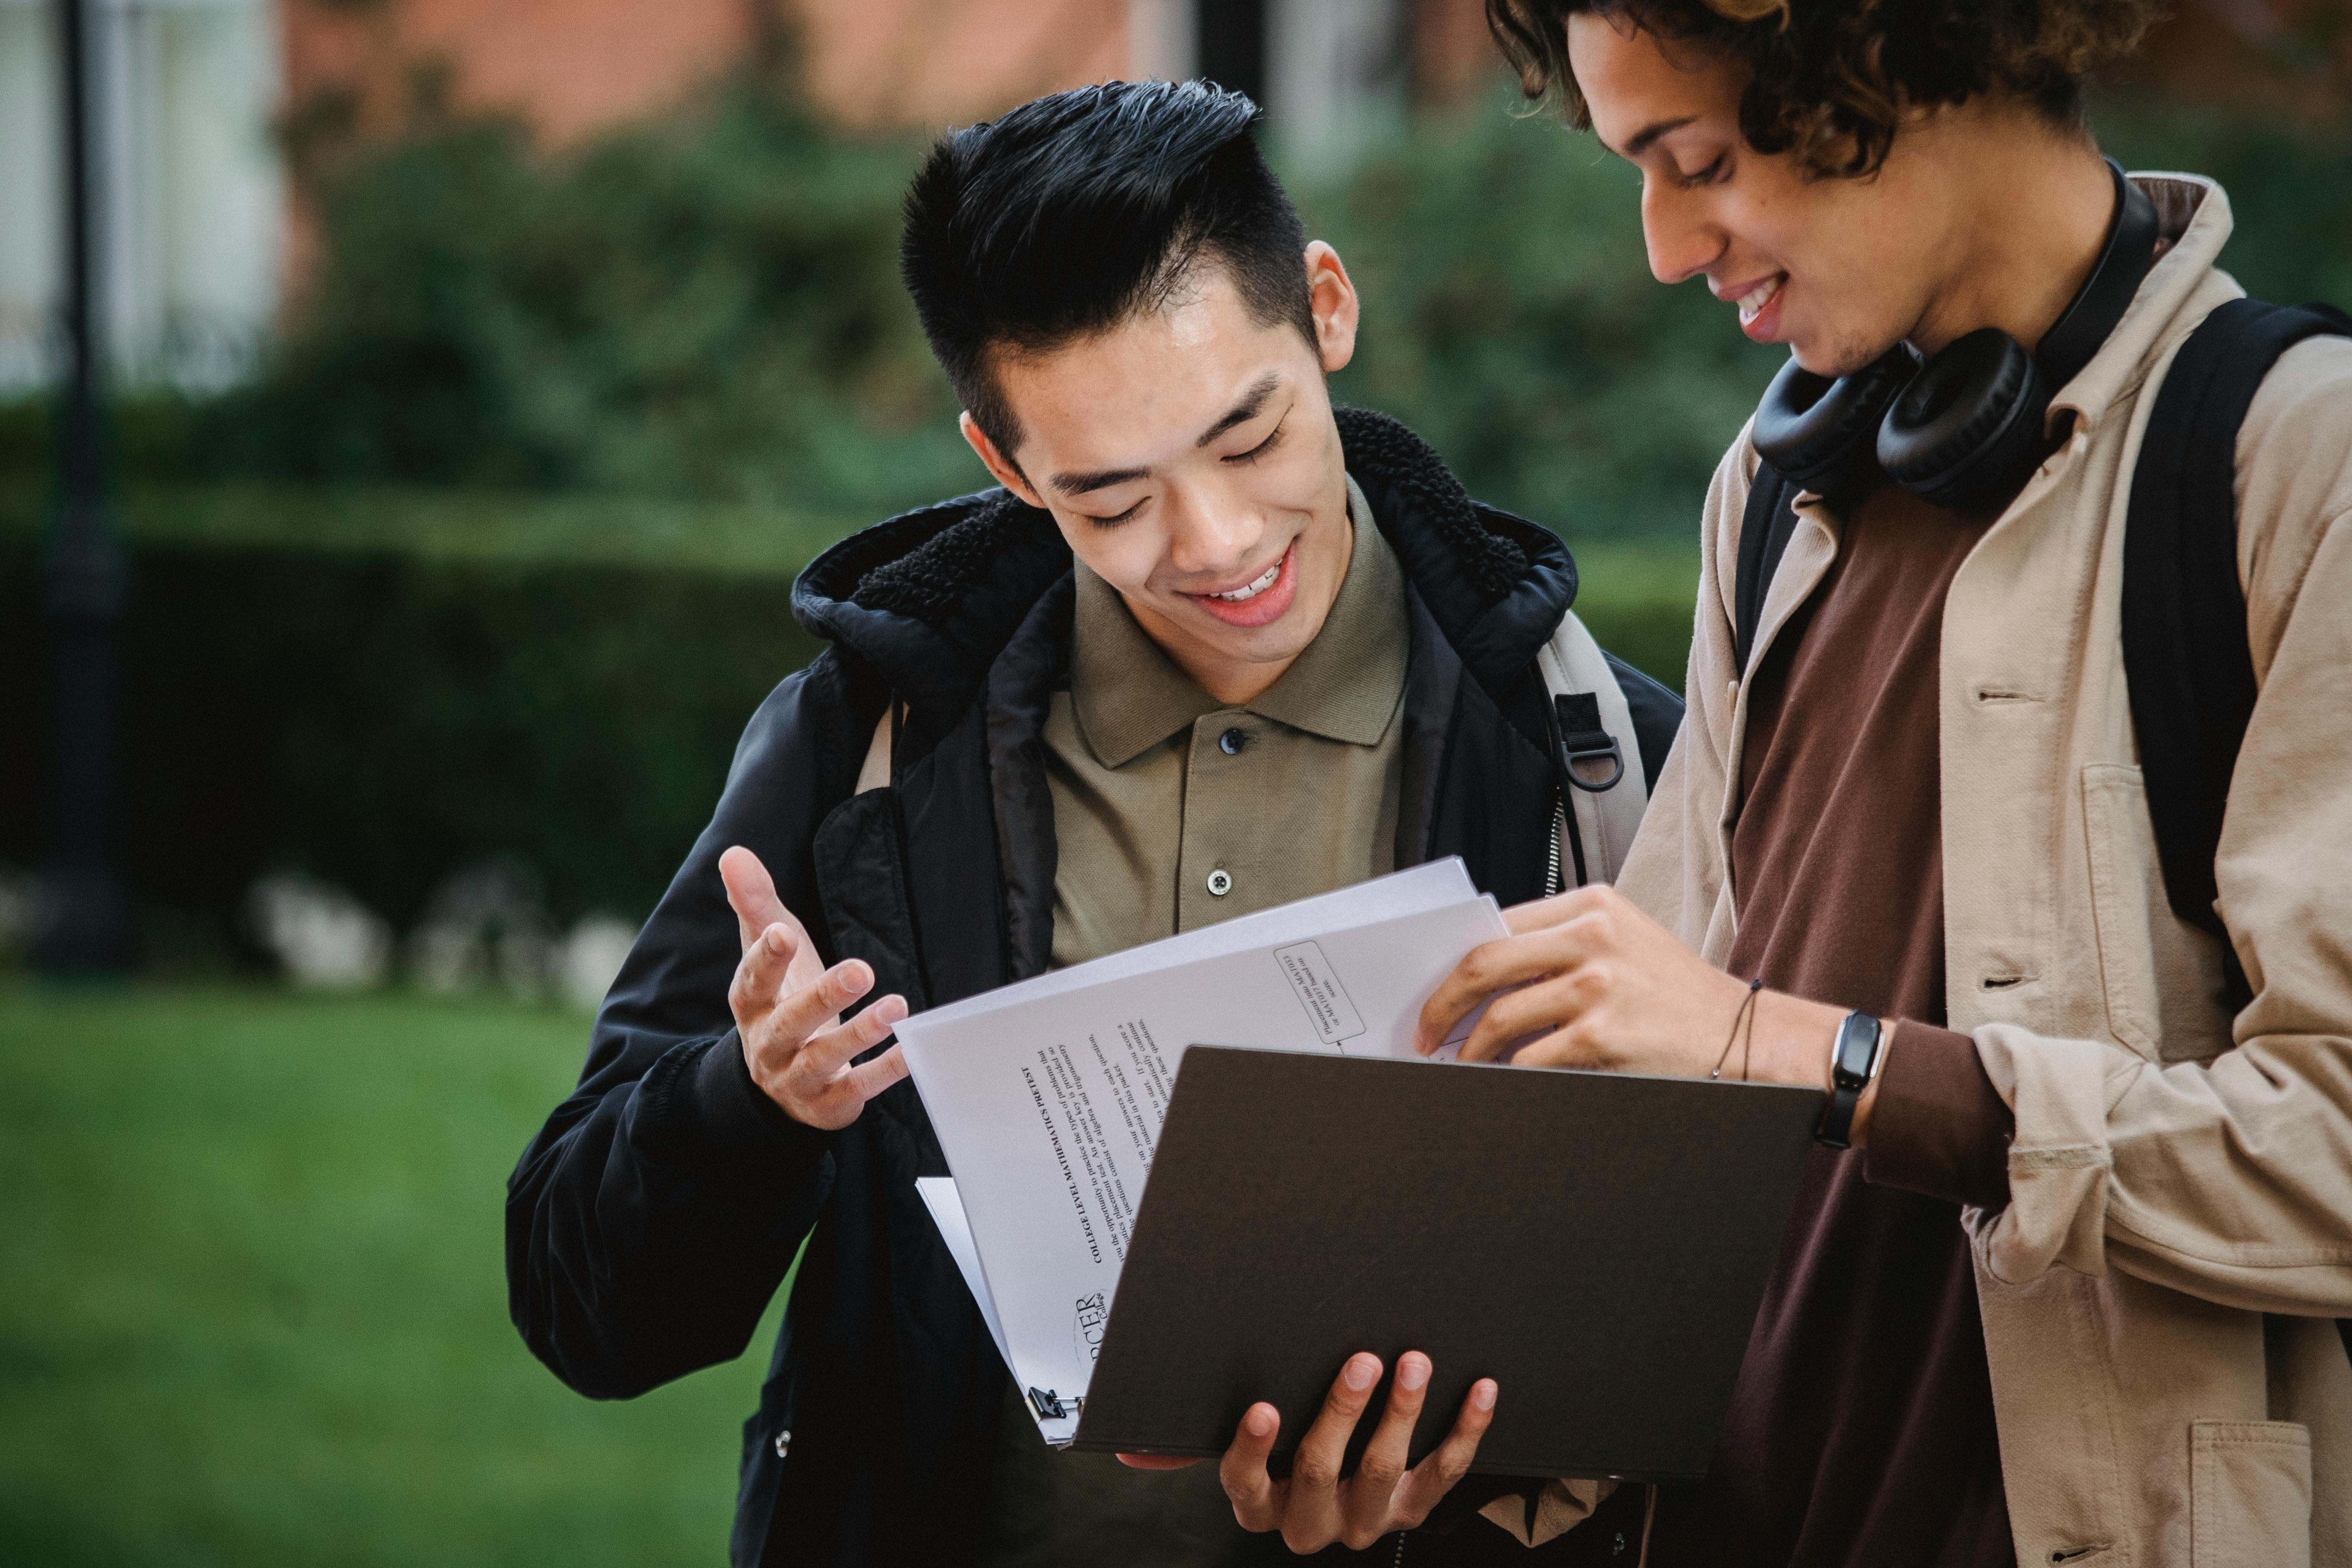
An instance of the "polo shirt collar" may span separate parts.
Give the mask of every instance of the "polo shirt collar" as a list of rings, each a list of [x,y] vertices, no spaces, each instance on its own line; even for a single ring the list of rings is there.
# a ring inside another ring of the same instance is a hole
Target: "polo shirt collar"
[[[1321,631],[1273,686],[1244,708],[1261,717],[1331,740],[1360,745],[1378,744],[1396,711],[1405,676],[1409,637],[1401,566],[1373,520],[1362,491],[1350,475],[1347,486],[1352,540],[1349,565]],[[1079,730],[1098,762],[1116,769],[1207,714],[1227,707],[1204,691],[1140,628],[1116,589],[1077,561],[1072,632],[1071,693]]]

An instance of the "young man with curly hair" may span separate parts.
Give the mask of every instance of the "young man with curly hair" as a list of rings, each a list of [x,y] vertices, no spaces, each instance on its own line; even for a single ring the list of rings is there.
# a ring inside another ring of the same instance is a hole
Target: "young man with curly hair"
[[[1705,1076],[1752,992],[1752,1077],[1829,1090],[1822,1133],[1709,1473],[1695,1485],[1620,1489],[1581,1526],[1592,1491],[1562,1486],[1488,1510],[1527,1537],[1590,1535],[1592,1562],[1639,1536],[1650,1568],[2352,1563],[2352,1366],[2334,1321],[2352,1308],[2352,342],[2315,312],[2263,314],[2218,267],[2230,205],[2208,180],[2114,170],[2084,126],[2084,74],[2132,45],[2152,11],[2140,0],[1489,0],[1489,21],[1526,85],[1638,168],[1650,266],[1664,283],[1702,277],[1754,340],[1789,345],[1794,360],[1723,461],[1708,497],[1686,721],[1623,877],[1514,913],[1515,935],[1475,954],[1430,1004],[1427,1036],[1501,988],[1465,1056],[1533,1034],[1518,1061]],[[2292,313],[2311,335],[2272,342],[2224,419],[2173,417],[2222,379],[2205,354]],[[2211,835],[2187,858],[2173,785],[2183,768],[2206,781]],[[2232,662],[2242,667],[2242,742],[2202,697]],[[2193,528],[2177,552],[2142,521],[2168,510]],[[2215,637],[2199,605],[2243,619]]]

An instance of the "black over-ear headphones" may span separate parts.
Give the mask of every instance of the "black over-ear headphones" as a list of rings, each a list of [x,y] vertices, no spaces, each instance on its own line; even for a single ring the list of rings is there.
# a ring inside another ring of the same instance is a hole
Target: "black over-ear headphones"
[[[2117,201],[2102,251],[2088,279],[2032,354],[2000,328],[1985,327],[1962,336],[1924,362],[1904,342],[1860,371],[1835,381],[1803,371],[1792,358],[1769,384],[1754,420],[1752,440],[1764,459],[1795,482],[1832,500],[1850,499],[1872,489],[1881,475],[1940,508],[1969,512],[2008,504],[2047,453],[2044,422],[2052,397],[2084,368],[2120,321],[2154,260],[2158,225],[2153,204],[2110,159]]]

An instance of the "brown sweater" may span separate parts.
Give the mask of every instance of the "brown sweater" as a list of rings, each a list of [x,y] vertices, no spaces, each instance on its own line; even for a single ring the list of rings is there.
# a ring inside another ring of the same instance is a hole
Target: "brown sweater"
[[[1740,924],[1729,967],[1779,990],[1900,1020],[1885,1059],[1868,1152],[1815,1151],[1706,1480],[1660,1490],[1650,1562],[1657,1568],[1985,1568],[2013,1563],[1973,1273],[1956,1204],[2004,1204],[2006,1115],[1967,1039],[1945,1030],[1937,663],[1945,591],[1983,527],[1885,487],[1864,501],[1845,527],[1838,559],[1752,678],[1731,868]]]

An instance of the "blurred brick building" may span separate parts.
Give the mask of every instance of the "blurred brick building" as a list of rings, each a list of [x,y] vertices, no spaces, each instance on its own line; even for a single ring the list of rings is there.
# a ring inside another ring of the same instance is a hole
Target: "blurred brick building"
[[[744,68],[794,72],[820,110],[849,130],[932,129],[970,121],[1045,90],[1117,76],[1213,77],[1265,102],[1274,133],[1292,159],[1335,161],[1412,109],[1475,100],[1500,77],[1477,0],[92,0],[108,255],[101,296],[116,355],[133,374],[205,384],[234,377],[306,268],[305,151],[394,135],[420,113],[482,110],[516,114],[551,149],[686,100],[711,80]],[[46,379],[59,255],[53,0],[0,0],[0,389]],[[2344,118],[2352,100],[2352,0],[2182,0],[2136,68],[2146,81],[2192,101],[2255,103],[2298,119]]]

